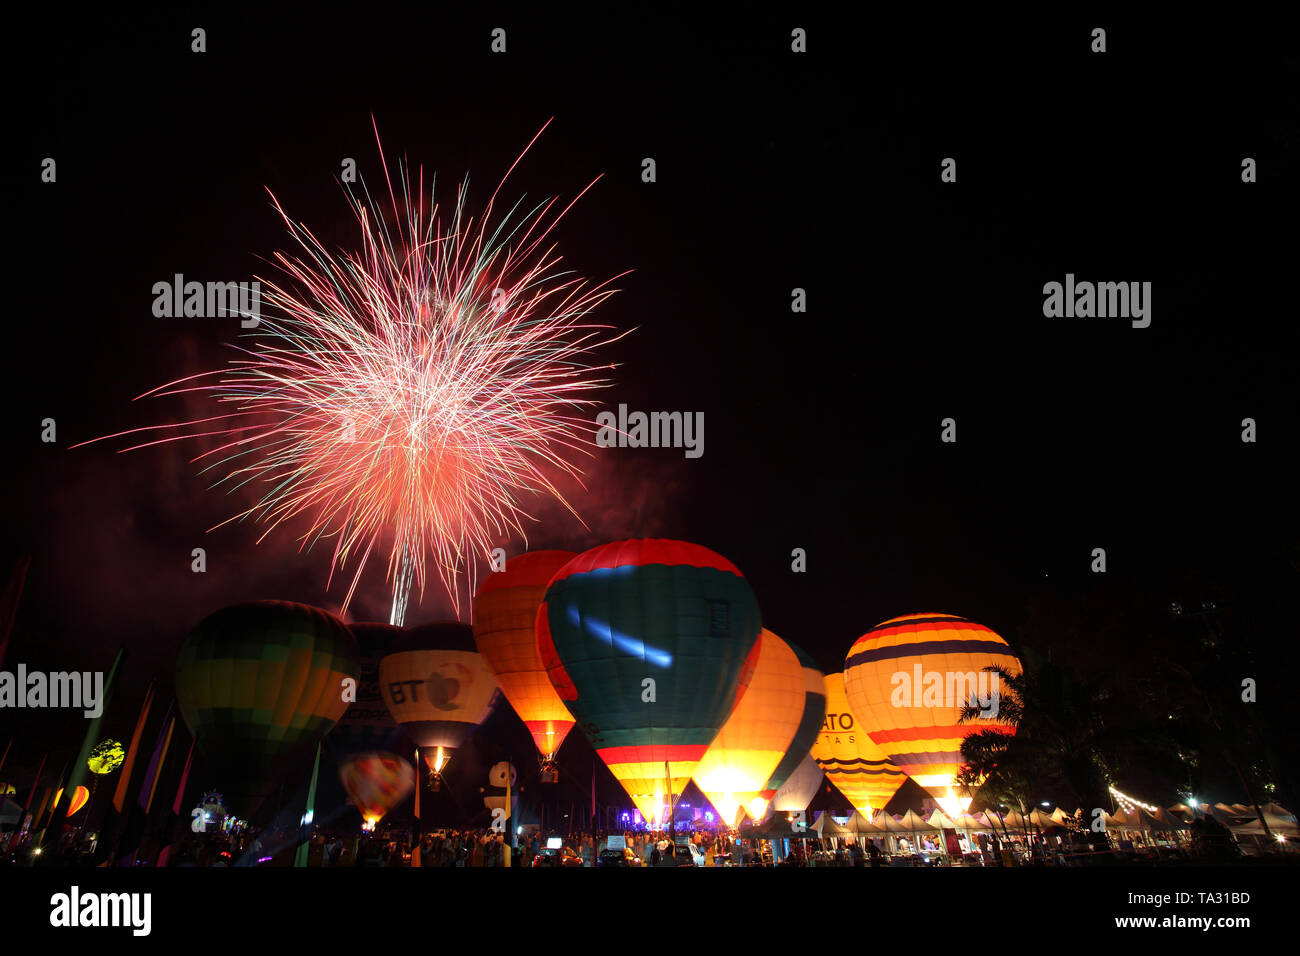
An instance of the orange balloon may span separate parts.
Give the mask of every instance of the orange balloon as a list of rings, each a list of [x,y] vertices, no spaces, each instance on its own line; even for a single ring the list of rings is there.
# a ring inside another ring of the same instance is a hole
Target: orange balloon
[[[83,785],[79,785],[74,791],[70,801],[66,816],[71,817],[84,807],[89,798],[89,790]]]
[[[524,553],[509,560],[504,571],[489,574],[479,588],[473,602],[473,628],[476,646],[494,673],[504,695],[532,735],[539,753],[547,760],[552,760],[574,724],[573,717],[554,688],[538,651],[535,630],[536,617],[548,584],[555,573],[576,555],[570,552],[553,550]]]
[[[693,779],[727,823],[735,823],[742,804],[752,811],[767,805],[762,793],[770,776],[781,761],[803,718],[805,707],[805,682],[802,663],[788,644],[769,630],[762,628],[758,642],[758,655],[746,690],[694,770]]]

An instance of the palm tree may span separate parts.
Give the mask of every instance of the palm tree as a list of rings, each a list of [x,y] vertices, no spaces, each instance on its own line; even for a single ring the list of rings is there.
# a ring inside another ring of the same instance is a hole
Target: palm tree
[[[1028,648],[1021,654],[1023,670],[1016,674],[1002,667],[985,668],[997,676],[1000,697],[997,721],[1015,728],[1014,737],[989,730],[970,735],[962,744],[962,753],[974,772],[986,774],[985,786],[990,783],[1026,813],[1033,807],[1035,791],[1048,777],[1058,777],[1090,806],[1104,808],[1110,805],[1108,785],[1110,770],[1105,754],[1116,745],[1118,721],[1106,721],[1108,694],[1103,688],[1091,685]],[[959,723],[978,721],[984,712],[978,700],[971,698],[961,712]],[[1092,838],[1099,844],[1107,843],[1103,833]]]

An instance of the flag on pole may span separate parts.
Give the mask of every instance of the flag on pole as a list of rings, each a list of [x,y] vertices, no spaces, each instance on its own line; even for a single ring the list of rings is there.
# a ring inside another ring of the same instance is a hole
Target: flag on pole
[[[197,734],[192,740],[185,764],[172,807],[172,813],[175,815],[180,815],[183,798],[192,764],[192,760],[197,740]]]
[[[310,848],[310,841],[321,754],[321,743],[318,742],[313,770],[307,796],[306,807],[300,823],[299,845],[296,852],[294,867],[307,867]]]
[[[124,845],[130,849],[120,858],[119,865],[129,867],[135,866],[140,842],[146,827],[162,764],[170,742],[174,719],[172,715],[174,699],[164,716],[152,754],[136,793],[136,798],[126,815],[126,824],[115,847]]]
[[[173,714],[174,700],[168,710],[154,750],[138,795],[138,804],[147,816],[151,810],[153,799],[170,744],[175,726],[175,718]]]
[[[118,814],[122,813],[126,799],[126,795],[143,731],[151,706],[154,694],[154,681],[151,680],[146,693],[121,770],[113,798],[113,807]]]
[[[191,744],[173,803],[171,812],[173,817],[179,816],[183,798],[192,764],[192,760],[197,739],[197,735],[191,739]],[[170,843],[161,850],[156,864],[157,868],[166,868],[171,847]]]

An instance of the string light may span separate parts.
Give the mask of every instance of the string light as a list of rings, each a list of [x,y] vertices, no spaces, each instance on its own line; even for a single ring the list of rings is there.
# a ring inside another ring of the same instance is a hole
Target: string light
[[[1121,810],[1127,814],[1132,813],[1134,809],[1139,807],[1151,813],[1159,812],[1159,808],[1155,806],[1147,804],[1123,793],[1112,785],[1108,788],[1111,795],[1115,799]]]

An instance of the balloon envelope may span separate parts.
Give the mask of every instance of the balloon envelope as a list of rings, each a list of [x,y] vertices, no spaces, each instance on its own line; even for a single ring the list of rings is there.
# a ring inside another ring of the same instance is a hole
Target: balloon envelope
[[[508,786],[514,786],[516,779],[516,770],[508,761],[499,761],[490,768],[488,777],[490,786],[504,788]]]
[[[473,603],[473,629],[476,645],[496,677],[504,696],[527,727],[542,758],[553,758],[573,725],[573,717],[553,687],[538,651],[535,630],[536,616],[551,578],[575,555],[571,552],[551,550],[525,553],[510,559],[503,571],[489,574],[479,588]]]
[[[820,766],[809,753],[804,758],[771,799],[772,809],[777,812],[789,812],[806,810],[826,776]]]
[[[83,785],[78,785],[74,791],[72,796],[66,813],[66,817],[72,817],[81,809],[85,806],[89,798],[89,789]],[[60,789],[60,796],[62,792]]]
[[[434,772],[440,772],[453,750],[463,744],[493,709],[498,686],[482,655],[476,652],[470,627],[456,622],[443,622],[407,629],[379,662],[380,691],[389,712],[416,746],[428,750],[424,758]]]
[[[853,643],[845,662],[844,687],[850,707],[860,717],[873,741],[888,752],[892,761],[919,784],[932,792],[950,814],[963,812],[973,794],[958,795],[956,778],[964,763],[959,749],[966,736],[985,730],[1014,733],[1011,726],[984,719],[959,723],[960,712],[967,701],[982,690],[991,690],[998,677],[983,670],[993,665],[1018,674],[1021,664],[1005,640],[990,629],[969,619],[949,614],[925,613],[900,616],[877,625]]]
[[[844,674],[836,673],[825,675],[826,716],[821,730],[810,751],[826,776],[857,810],[882,809],[907,778],[902,770],[891,761],[887,753],[873,741],[850,707],[844,691]]]
[[[537,618],[538,649],[555,689],[599,754],[647,819],[658,820],[669,794],[680,792],[734,707],[743,670],[760,630],[759,607],[748,582],[731,562],[707,548],[681,541],[642,539],[605,544],[577,556],[553,578]]]
[[[811,748],[822,728],[826,712],[825,676],[811,656],[795,644],[786,641],[800,662],[804,687],[804,703],[802,716],[793,736],[786,748],[786,753],[768,780],[764,790],[769,797],[782,788],[790,776],[808,756]]]
[[[250,803],[244,812],[252,812],[272,785],[272,778],[292,758],[305,752],[328,732],[347,708],[342,696],[343,680],[356,674],[357,643],[343,623],[325,610],[289,602],[264,601],[226,607],[205,618],[188,636],[180,649],[176,675],[176,694],[181,713],[201,751]]]
[[[694,778],[696,784],[726,821],[734,824],[743,803],[752,816],[763,817],[755,798],[760,798],[770,776],[783,759],[804,715],[805,703],[803,668],[795,652],[775,634],[763,628],[757,642],[758,652],[754,669],[747,688],[695,769]]]
[[[392,753],[373,752],[350,755],[339,767],[340,778],[346,792],[368,825],[372,827],[411,793],[415,784],[415,770],[409,762]]]

